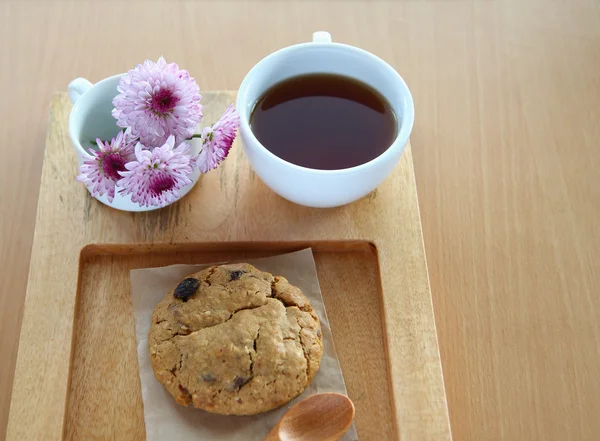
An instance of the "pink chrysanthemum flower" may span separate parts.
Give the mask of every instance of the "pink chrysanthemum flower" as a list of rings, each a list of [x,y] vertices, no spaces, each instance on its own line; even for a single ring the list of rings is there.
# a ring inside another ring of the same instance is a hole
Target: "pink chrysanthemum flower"
[[[231,104],[223,115],[213,126],[204,128],[201,136],[202,142],[202,149],[196,161],[196,164],[201,172],[205,173],[217,167],[227,156],[234,140],[236,135],[236,131],[239,125],[239,115]]]
[[[180,144],[174,149],[175,139],[171,134],[163,146],[148,150],[139,142],[135,147],[135,160],[125,164],[126,171],[120,173],[123,178],[116,183],[122,189],[118,192],[125,195],[130,194],[132,201],[142,206],[166,206],[180,197],[179,189],[192,182],[188,176],[192,173],[192,167],[193,161],[190,154],[190,146],[186,141]]]
[[[134,151],[134,145],[135,139],[129,129],[125,132],[119,132],[116,137],[109,142],[103,142],[99,139],[96,140],[99,150],[89,149],[90,154],[86,153],[83,165],[80,168],[80,174],[77,178],[78,181],[84,183],[90,191],[93,197],[101,196],[106,194],[109,202],[113,201],[115,193],[115,183],[122,178],[118,173],[126,170],[125,165],[135,158]]]
[[[131,127],[134,135],[139,136],[142,143],[147,146],[159,146],[164,144],[170,135],[174,136],[176,145],[191,137],[195,131],[202,117],[201,97],[197,83],[187,70],[180,69],[176,63],[167,63],[161,56],[157,63],[147,60],[130,71],[120,79],[120,83],[117,89],[119,93],[113,100],[114,109],[111,114],[117,119],[117,125],[121,127]]]

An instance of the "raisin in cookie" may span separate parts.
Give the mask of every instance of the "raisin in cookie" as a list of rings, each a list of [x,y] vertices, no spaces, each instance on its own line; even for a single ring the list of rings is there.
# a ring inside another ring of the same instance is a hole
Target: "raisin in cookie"
[[[237,415],[251,415],[267,411],[285,404],[302,393],[318,371],[323,351],[322,333],[316,313],[302,292],[282,277],[275,277],[248,264],[236,264],[210,267],[185,279],[158,304],[153,313],[149,336],[149,351],[154,374],[179,404],[199,408],[213,413]]]

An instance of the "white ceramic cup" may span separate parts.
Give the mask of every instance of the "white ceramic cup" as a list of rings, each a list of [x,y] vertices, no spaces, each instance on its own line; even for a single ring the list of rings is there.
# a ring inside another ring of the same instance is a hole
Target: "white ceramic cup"
[[[111,113],[113,106],[112,101],[118,93],[117,89],[122,73],[104,79],[94,84],[83,78],[77,78],[68,85],[68,95],[73,105],[69,118],[69,135],[76,153],[79,167],[83,164],[85,152],[92,148],[97,149],[96,138],[100,138],[104,141],[110,141],[121,129],[116,125],[116,121]],[[109,202],[106,195],[95,197],[101,202],[107,205],[120,210],[134,212],[151,211],[160,207],[143,207],[131,201],[131,195],[122,196],[118,192],[118,187],[113,200]],[[180,189],[180,198],[187,194],[195,184],[201,173],[196,169],[191,177],[192,183]],[[191,140],[192,151],[198,152],[201,144],[196,140]]]
[[[332,42],[328,32],[315,32],[313,36],[313,42],[294,45],[274,52],[256,64],[245,77],[238,92],[236,106],[240,116],[240,133],[249,162],[257,174],[272,190],[284,198],[298,204],[314,207],[335,207],[355,201],[373,191],[391,172],[400,159],[412,131],[414,120],[414,105],[410,91],[401,76],[387,63],[373,54],[352,46]],[[354,167],[337,170],[324,170],[312,169],[296,165],[279,158],[268,150],[257,140],[250,127],[250,115],[257,101],[271,86],[285,79],[308,73],[330,73],[352,77],[369,85],[381,93],[391,106],[398,120],[397,135],[391,146],[382,154],[369,162]]]

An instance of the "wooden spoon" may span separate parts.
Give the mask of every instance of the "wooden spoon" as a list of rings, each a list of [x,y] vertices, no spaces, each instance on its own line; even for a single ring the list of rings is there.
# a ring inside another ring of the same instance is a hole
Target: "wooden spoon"
[[[347,396],[336,393],[323,393],[310,396],[302,400],[290,408],[266,437],[264,441],[336,441],[340,439],[350,426],[354,417],[355,411],[353,403]]]

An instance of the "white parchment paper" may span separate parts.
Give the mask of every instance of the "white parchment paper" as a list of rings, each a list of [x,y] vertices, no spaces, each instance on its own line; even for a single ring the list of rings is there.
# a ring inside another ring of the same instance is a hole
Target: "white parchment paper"
[[[165,267],[131,270],[130,276],[139,366],[147,441],[233,440],[246,441],[261,441],[290,406],[304,397],[321,392],[335,392],[347,394],[345,385],[335,348],[321,293],[312,251],[308,249],[302,251],[266,258],[244,260],[260,269],[286,278],[301,289],[317,312],[321,323],[324,342],[324,352],[319,370],[312,382],[302,395],[287,405],[269,412],[253,416],[225,416],[212,414],[204,411],[179,405],[156,379],[151,367],[148,348],[148,334],[152,312],[161,299],[184,278],[210,265],[174,265]],[[358,441],[354,423],[344,436],[342,441]]]

